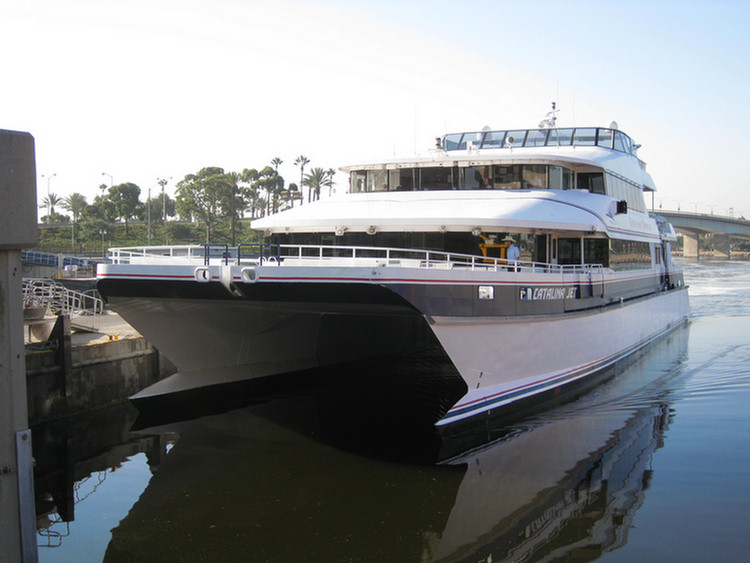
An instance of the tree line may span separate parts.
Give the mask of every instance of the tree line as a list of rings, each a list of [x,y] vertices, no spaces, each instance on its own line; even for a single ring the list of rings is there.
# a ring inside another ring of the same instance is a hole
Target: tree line
[[[240,172],[226,171],[220,167],[206,167],[187,175],[175,185],[175,198],[171,198],[164,190],[169,180],[159,179],[160,192],[141,202],[142,190],[138,185],[128,182],[110,186],[99,185],[101,192],[90,204],[82,193],[74,193],[62,199],[52,192],[44,198],[40,207],[48,211],[41,219],[42,225],[65,226],[69,232],[71,249],[104,240],[106,233],[112,235],[118,226],[124,226],[123,241],[131,240],[131,222],[147,222],[149,244],[153,231],[161,230],[165,244],[170,237],[173,243],[194,241],[180,241],[176,239],[193,237],[176,226],[169,228],[169,219],[201,225],[206,243],[216,242],[217,235],[222,237],[221,242],[236,242],[238,224],[244,218],[254,219],[291,207],[320,199],[321,193],[326,187],[331,192],[334,185],[335,170],[316,167],[304,171],[310,160],[301,154],[293,163],[300,169],[300,182],[287,184],[277,170],[283,161],[277,157],[267,166],[261,169],[247,168]],[[59,213],[59,209],[67,211],[69,215]],[[42,233],[52,230],[42,228]]]

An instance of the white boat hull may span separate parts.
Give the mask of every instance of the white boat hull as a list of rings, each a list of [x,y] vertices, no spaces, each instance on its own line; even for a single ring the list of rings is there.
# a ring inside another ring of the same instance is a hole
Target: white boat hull
[[[682,323],[689,314],[687,289],[659,294],[609,307],[564,315],[543,315],[523,317],[477,318],[435,317],[429,324],[468,385],[468,392],[437,424],[447,424],[490,410],[497,409],[533,395],[556,389],[596,373],[631,354]]]

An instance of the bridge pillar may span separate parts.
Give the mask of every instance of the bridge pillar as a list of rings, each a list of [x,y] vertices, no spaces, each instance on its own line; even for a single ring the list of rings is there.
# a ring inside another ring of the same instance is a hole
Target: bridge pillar
[[[27,563],[38,562],[31,439],[28,421],[23,319],[21,249],[33,247],[37,242],[36,178],[34,140],[31,134],[0,130],[0,201],[4,202],[0,211],[0,319],[0,560]]]
[[[686,258],[699,258],[699,248],[700,236],[697,234],[691,234],[683,233],[683,256]]]
[[[719,257],[728,259],[731,258],[731,235],[724,233],[718,233],[713,235],[714,249],[719,256]]]

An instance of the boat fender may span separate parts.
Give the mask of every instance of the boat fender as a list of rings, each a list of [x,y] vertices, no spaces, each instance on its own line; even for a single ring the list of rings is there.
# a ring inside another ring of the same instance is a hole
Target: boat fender
[[[211,274],[209,269],[204,267],[199,267],[194,270],[194,274],[195,280],[202,283],[209,282],[211,279]]]
[[[255,269],[250,267],[246,267],[241,270],[241,278],[243,282],[252,283],[257,282],[257,273]]]

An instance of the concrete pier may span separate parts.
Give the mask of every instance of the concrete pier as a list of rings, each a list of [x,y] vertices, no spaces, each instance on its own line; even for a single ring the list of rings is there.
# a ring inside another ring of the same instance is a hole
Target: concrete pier
[[[33,480],[31,436],[28,420],[23,324],[21,250],[35,246],[37,242],[36,174],[34,138],[28,133],[0,130],[0,200],[3,204],[0,208],[0,562],[13,562],[34,563],[38,561]]]
[[[58,321],[50,336],[49,347],[37,351],[30,345],[26,353],[26,371],[28,395],[28,415],[31,426],[61,418],[78,415],[98,409],[127,401],[128,397],[176,371],[174,365],[117,315],[109,311],[98,320],[99,331],[90,333],[83,332],[70,333],[70,327],[65,317],[58,317]]]
[[[689,258],[699,258],[699,253],[700,239],[699,235],[695,234],[691,234],[683,233],[683,253],[684,257]]]

